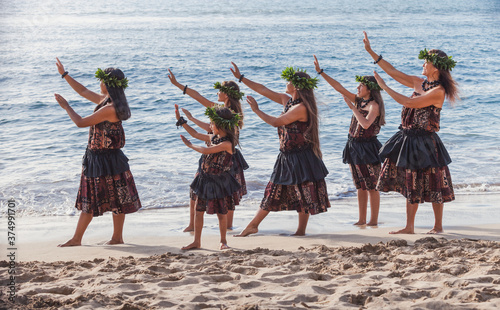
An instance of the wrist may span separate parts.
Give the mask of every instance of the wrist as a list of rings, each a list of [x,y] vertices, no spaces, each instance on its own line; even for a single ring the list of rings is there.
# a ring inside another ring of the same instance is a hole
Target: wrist
[[[67,71],[65,71],[62,75],[61,73],[61,78],[63,78],[63,79],[67,76],[69,72]]]

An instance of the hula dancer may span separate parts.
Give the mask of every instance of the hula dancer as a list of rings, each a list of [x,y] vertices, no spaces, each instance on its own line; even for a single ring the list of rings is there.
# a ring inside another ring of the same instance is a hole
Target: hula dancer
[[[294,210],[298,212],[299,221],[297,230],[294,235],[305,235],[309,215],[324,212],[330,207],[325,179],[328,172],[321,158],[318,124],[318,112],[313,90],[316,86],[317,80],[304,72],[287,67],[280,76],[288,82],[286,86],[286,93],[278,93],[248,79],[241,74],[236,64],[232,63],[234,68],[230,68],[235,77],[256,92],[282,105],[284,109],[282,114],[278,117],[274,117],[262,112],[254,98],[248,96],[247,101],[255,113],[265,122],[278,129],[280,144],[280,150],[271,179],[266,188],[260,208],[254,218],[238,236],[246,236],[258,232],[258,227],[262,220],[272,211]]]
[[[225,81],[221,83],[217,81],[214,85],[214,89],[218,89],[218,102],[223,102],[224,106],[239,114],[240,115],[240,119],[236,128],[236,136],[239,142],[240,129],[243,128],[243,113],[240,101],[244,94],[245,93],[240,92],[239,87],[234,81]],[[237,147],[234,156],[232,172],[235,176],[241,186],[239,193],[240,199],[247,194],[246,183],[244,175],[244,170],[248,169],[249,167],[242,154]],[[180,84],[176,79],[170,68],[168,76],[172,84],[182,90],[184,95],[185,93],[206,107],[214,107],[218,104],[207,99],[194,90],[185,85]],[[199,127],[209,133],[211,133],[210,124],[201,121],[193,117],[189,111],[185,109],[182,109],[187,118]],[[194,217],[195,213],[194,202],[191,198],[190,203],[190,223],[184,230],[184,232],[194,231]],[[233,214],[234,210],[229,210],[227,217],[228,225],[227,224],[228,229],[232,229],[233,225]]]
[[[94,216],[100,216],[109,211],[113,212],[113,234],[108,244],[123,244],[123,230],[125,214],[136,212],[141,206],[135,183],[128,164],[128,159],[121,150],[125,144],[125,136],[122,122],[132,116],[123,90],[128,86],[128,81],[121,70],[116,68],[98,69],[95,75],[100,81],[101,95],[89,90],[72,78],[64,68],[61,62],[57,59],[58,72],[79,95],[97,104],[93,114],[83,118],[76,113],[62,96],[55,94],[55,98],[62,108],[66,110],[72,121],[79,127],[90,127],[88,145],[83,160],[83,166],[80,185],[75,206],[81,212],[74,236],[67,242],[58,246],[63,247],[81,245],[83,235]]]
[[[347,142],[343,152],[343,162],[349,164],[357,194],[359,211],[359,220],[353,225],[363,225],[374,226],[378,225],[378,218],[380,202],[380,195],[376,188],[381,166],[381,160],[378,153],[381,145],[377,138],[381,126],[385,124],[385,112],[384,103],[380,91],[381,89],[373,76],[356,76],[356,81],[360,83],[357,88],[357,93],[355,94],[348,91],[338,82],[325,73],[321,68],[315,55],[314,57],[315,70],[337,91],[342,94],[348,106],[353,112]],[[366,222],[368,197],[370,201],[371,214],[369,223]]]
[[[380,155],[385,158],[378,183],[377,189],[381,191],[396,191],[406,197],[407,220],[405,228],[391,233],[396,234],[414,234],[414,222],[419,203],[432,202],[435,219],[434,227],[427,233],[434,234],[443,232],[442,220],[443,216],[444,203],[455,199],[450,172],[448,166],[451,162],[450,156],[436,132],[440,129],[440,114],[445,98],[453,102],[457,97],[458,92],[457,85],[451,76],[450,72],[456,63],[452,58],[442,51],[434,49],[429,51],[425,49],[420,52],[419,59],[425,60],[422,73],[426,78],[407,75],[399,71],[372,50],[366,32],[364,32],[364,41],[365,48],[375,61],[384,71],[401,84],[414,90],[412,97],[407,97],[392,90],[375,71],[374,75],[379,85],[396,101],[403,106],[401,114],[401,122],[400,131],[388,140],[380,151]]]
[[[239,115],[224,107],[208,107],[205,113],[210,119],[210,127],[212,134],[201,134],[188,125],[186,120],[180,116],[177,105],[175,105],[175,112],[177,120],[177,126],[181,126],[193,137],[207,143],[208,147],[195,146],[181,134],[182,141],[189,147],[198,152],[202,153],[198,170],[191,185],[191,198],[194,203],[196,211],[194,219],[194,242],[182,248],[184,250],[196,249],[201,247],[201,236],[204,212],[211,214],[217,214],[219,222],[220,236],[220,250],[228,249],[226,236],[227,226],[227,215],[230,210],[234,211],[235,205],[239,204],[241,186],[232,173],[235,150],[238,141],[235,131],[240,120]]]

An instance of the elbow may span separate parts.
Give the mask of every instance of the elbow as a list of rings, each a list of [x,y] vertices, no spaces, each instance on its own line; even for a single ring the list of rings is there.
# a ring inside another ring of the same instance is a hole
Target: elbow
[[[366,130],[367,129],[371,126],[370,125],[364,124],[360,124],[362,128]]]

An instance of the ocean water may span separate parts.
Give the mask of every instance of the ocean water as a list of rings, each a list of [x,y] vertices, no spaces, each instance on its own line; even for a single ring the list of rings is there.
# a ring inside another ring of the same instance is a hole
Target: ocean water
[[[453,107],[447,103],[442,112],[440,136],[453,159],[450,168],[457,197],[500,192],[500,152],[498,94],[500,87],[499,30],[500,2],[491,0],[423,1],[416,3],[405,1],[207,1],[195,0],[175,1],[65,2],[64,1],[0,1],[0,200],[15,198],[19,203],[18,215],[27,216],[79,214],[74,207],[81,170],[81,160],[87,144],[88,129],[76,127],[54,99],[54,92],[63,95],[81,116],[92,114],[94,105],[75,93],[57,72],[55,56],[59,58],[74,78],[93,91],[99,91],[99,83],[93,76],[96,69],[113,66],[121,68],[129,79],[129,87],[126,92],[133,116],[124,123],[127,140],[124,152],[128,156],[144,209],[187,207],[189,186],[197,168],[198,153],[184,146],[179,137],[184,131],[175,127],[174,103],[189,110],[201,119],[205,108],[170,84],[166,68],[172,69],[180,83],[189,85],[210,100],[216,101],[216,90],[212,89],[213,82],[233,79],[229,62],[234,61],[249,79],[263,84],[276,91],[284,91],[285,83],[279,76],[285,66],[301,67],[314,74],[313,54],[317,55],[324,70],[354,93],[356,89],[355,75],[367,75],[379,70],[363,47],[363,30],[367,31],[374,50],[400,70],[408,74],[420,75],[422,62],[416,57],[422,48],[440,48],[459,62],[452,74],[460,85],[461,99]],[[330,197],[334,202],[356,197],[348,166],[341,159],[352,114],[338,94],[322,79],[316,92],[321,112],[321,140],[325,163],[330,172],[326,180]],[[270,177],[279,146],[276,130],[259,119],[244,102],[245,125],[241,135],[242,152],[251,168],[245,172],[249,192],[240,207],[254,210]],[[382,143],[398,130],[401,106],[384,93],[388,121],[379,136]],[[245,94],[254,96],[267,114],[278,115],[282,108],[240,84]],[[411,91],[381,73],[391,87],[409,96]]]

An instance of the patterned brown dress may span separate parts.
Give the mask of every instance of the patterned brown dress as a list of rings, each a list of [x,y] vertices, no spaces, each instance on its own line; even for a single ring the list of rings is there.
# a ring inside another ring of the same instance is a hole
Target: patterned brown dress
[[[278,132],[280,143],[280,153],[275,164],[272,176],[270,181],[266,187],[264,197],[261,203],[260,208],[267,211],[273,211],[294,210],[314,215],[322,212],[326,212],[330,205],[328,197],[326,183],[324,179],[328,172],[321,158],[318,158],[312,150],[312,144],[306,140],[305,133],[308,127],[308,122],[301,122],[297,121],[292,123],[278,128]],[[290,101],[285,105],[284,114],[294,105],[300,103],[300,100]]]
[[[454,200],[454,194],[450,172],[447,166],[452,161],[447,151],[439,137],[436,133],[439,129],[440,113],[441,109],[434,106],[429,106],[421,109],[403,107],[401,115],[401,122],[400,131],[390,138],[382,148],[379,154],[385,159],[377,186],[378,191],[395,191],[401,193],[411,203],[418,203],[429,202],[442,203]],[[419,96],[416,92],[412,96]]]
[[[89,137],[87,149],[83,159],[83,165],[80,185],[76,201],[75,207],[83,212],[93,214],[93,216],[99,216],[108,211],[111,211],[116,214],[126,214],[135,212],[141,208],[141,205],[133,177],[128,164],[128,159],[121,150],[125,144],[125,136],[121,121],[113,123],[106,121],[95,125],[91,126],[89,130]],[[95,108],[94,112],[103,107],[108,101],[104,101]]]
[[[369,190],[376,190],[376,187],[380,172],[381,162],[379,151],[382,146],[377,137],[381,127],[379,123],[380,118],[378,115],[369,128],[365,129],[359,124],[355,116],[353,114],[351,121],[348,138],[346,145],[343,152],[343,162],[349,164],[353,179],[356,189]],[[356,97],[355,103],[358,110],[365,118],[368,114],[368,111],[362,109],[362,98]]]
[[[234,210],[240,199],[240,189],[241,187],[232,171],[234,165],[233,160],[233,155],[225,151],[217,153],[209,154],[203,154],[199,162],[199,168],[191,185],[190,196],[195,202],[196,211],[205,211],[209,214],[227,214],[229,210]],[[211,140],[211,145],[216,145],[227,140],[224,138],[217,139],[214,135]]]

